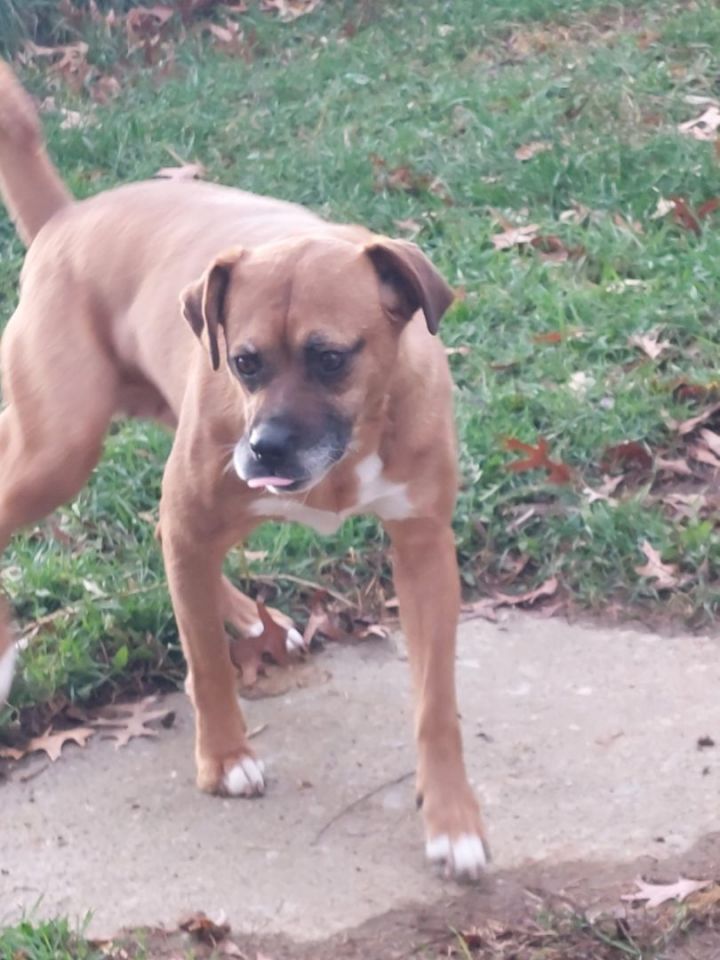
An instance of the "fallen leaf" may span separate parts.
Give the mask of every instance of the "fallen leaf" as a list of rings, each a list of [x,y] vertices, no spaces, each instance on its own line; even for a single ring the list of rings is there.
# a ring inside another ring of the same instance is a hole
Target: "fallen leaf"
[[[657,582],[653,585],[658,589],[670,589],[678,586],[681,582],[676,565],[663,563],[659,552],[647,540],[642,543],[641,548],[647,559],[647,563],[641,566],[636,566],[635,571],[640,575]]]
[[[530,224],[526,226],[513,227],[491,237],[492,243],[496,250],[504,250],[509,249],[515,246],[520,246],[531,243],[536,237],[540,228],[538,224]]]
[[[697,215],[699,219],[704,219],[711,214],[720,208],[720,198],[716,197],[708,200],[701,204],[697,209]]]
[[[198,163],[188,163],[175,167],[170,167],[162,168],[155,173],[153,177],[175,180],[184,180],[201,179],[205,178],[206,172],[202,164]]]
[[[603,482],[600,487],[594,489],[588,486],[584,487],[583,493],[587,498],[589,503],[593,503],[599,501],[608,502],[613,504],[618,501],[613,500],[612,495],[625,478],[623,475],[612,477],[605,477]]]
[[[556,344],[562,342],[567,337],[566,333],[559,331],[549,331],[551,332],[541,333],[533,335],[532,339],[534,343],[539,344],[545,343],[550,344]]]
[[[399,219],[393,221],[396,228],[410,239],[414,239],[423,230],[423,225],[417,221],[412,219]]]
[[[711,419],[720,409],[720,402],[716,402],[699,414],[693,417],[681,422],[670,420],[669,425],[677,431],[682,436],[692,433],[697,427]]]
[[[552,149],[552,145],[544,141],[532,141],[519,147],[515,151],[514,156],[519,160],[523,162],[529,161],[540,153],[548,151]]]
[[[316,591],[310,602],[310,613],[303,636],[304,643],[307,648],[317,634],[321,634],[331,640],[339,642],[347,638],[347,632],[343,628],[340,621],[338,612],[329,602],[329,595],[324,591]]]
[[[536,588],[532,590],[516,595],[512,595],[498,592],[493,594],[493,599],[496,605],[515,605],[534,604],[537,600],[554,595],[557,591],[558,587],[558,581],[556,577],[551,577]]]
[[[229,935],[231,928],[224,916],[215,921],[210,918],[202,911],[198,911],[181,919],[178,924],[179,929],[188,933],[196,940],[211,947],[215,947]]]
[[[571,259],[577,259],[581,257],[585,254],[585,248],[580,245],[572,247],[567,247],[559,237],[554,235],[542,235],[534,237],[530,240],[530,244],[541,259],[547,262],[561,263]]]
[[[152,695],[137,701],[114,704],[102,710],[94,722],[96,726],[100,726],[106,731],[103,735],[103,739],[110,739],[114,741],[116,750],[127,745],[132,739],[145,737],[150,738],[158,736],[158,730],[147,726],[154,721],[165,721],[174,714],[168,708],[151,709],[152,705],[158,702],[157,697]]]
[[[661,457],[655,457],[655,466],[656,470],[671,473],[680,476],[690,477],[694,475],[693,472],[685,460],[679,459],[669,459]]]
[[[461,610],[460,618],[464,621],[477,618],[482,618],[492,622],[497,622],[497,617],[496,610],[497,604],[494,598],[482,598],[484,599],[471,603],[462,605]]]
[[[699,441],[689,445],[688,450],[688,456],[692,459],[710,466],[714,469],[720,469],[720,461],[711,448]]]
[[[458,355],[463,356],[468,356],[471,352],[471,348],[468,346],[459,346],[455,347],[445,347],[445,354],[448,356]]]
[[[314,11],[320,4],[322,0],[262,0],[261,9],[265,11],[277,12],[280,20],[284,22],[290,22],[308,14]]]
[[[634,893],[622,895],[620,899],[626,902],[634,902],[645,901],[646,908],[656,908],[671,900],[682,902],[690,895],[698,891],[703,890],[711,885],[711,880],[698,881],[681,877],[674,884],[653,884],[645,882],[642,878],[635,879],[635,883],[638,889]]]
[[[578,397],[584,397],[591,388],[595,385],[596,381],[594,377],[582,371],[577,371],[570,376],[568,383],[568,389]]]
[[[30,739],[25,745],[18,749],[5,747],[0,749],[0,757],[18,760],[31,753],[41,751],[45,753],[53,763],[60,758],[64,744],[71,742],[81,747],[85,747],[88,739],[94,735],[96,731],[90,727],[81,726],[65,730],[52,732],[50,727],[41,735]]]
[[[629,344],[640,349],[651,359],[657,359],[664,351],[670,347],[670,342],[659,340],[659,330],[655,328],[644,334],[636,334],[629,337],[628,340]]]
[[[717,139],[718,128],[720,128],[720,110],[717,105],[711,104],[699,117],[685,122],[679,125],[678,129],[681,133],[702,141],[713,141]]]
[[[673,218],[681,227],[694,233],[699,236],[702,231],[698,218],[689,205],[682,197],[672,197],[673,207]]]
[[[511,437],[504,440],[505,449],[515,452],[524,453],[528,455],[525,459],[520,459],[508,464],[506,468],[512,472],[523,472],[536,469],[545,469],[548,473],[548,482],[560,485],[570,484],[572,478],[572,472],[570,467],[563,463],[551,460],[548,455],[548,443],[544,438],[540,438],[536,446],[530,445]]]

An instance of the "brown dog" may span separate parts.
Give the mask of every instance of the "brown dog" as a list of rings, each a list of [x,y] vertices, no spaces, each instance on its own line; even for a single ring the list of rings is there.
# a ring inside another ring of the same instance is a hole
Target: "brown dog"
[[[0,544],[78,493],[100,456],[107,424],[117,413],[155,419],[176,429],[174,445],[164,473],[159,527],[169,587],[188,666],[188,689],[195,708],[197,779],[202,790],[246,797],[264,792],[263,769],[248,742],[225,632],[226,621],[247,637],[261,632],[255,604],[221,576],[226,552],[266,518],[283,518],[332,533],[351,513],[372,512],[382,520],[392,540],[395,578],[414,682],[418,757],[417,786],[425,821],[428,858],[444,862],[455,875],[477,876],[486,860],[480,813],[464,770],[454,682],[455,635],[459,603],[459,583],[451,521],[457,482],[450,376],[442,346],[432,335],[453,297],[448,285],[415,245],[374,235],[362,227],[334,225],[295,205],[209,184],[156,181],[126,186],[74,203],[46,155],[35,109],[7,66],[0,62],[0,187],[22,238],[30,245],[22,273],[20,302],[1,341],[5,408],[0,415]],[[13,645],[7,619],[0,631],[0,701],[7,695],[12,676]],[[296,631],[288,630],[289,647],[300,641]]]

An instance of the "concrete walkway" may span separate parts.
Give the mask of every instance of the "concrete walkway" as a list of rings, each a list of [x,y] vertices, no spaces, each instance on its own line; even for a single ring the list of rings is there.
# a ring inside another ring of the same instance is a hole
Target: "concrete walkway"
[[[420,821],[414,807],[407,665],[401,648],[390,642],[371,641],[352,647],[333,646],[314,660],[315,683],[274,698],[246,703],[250,726],[268,725],[254,742],[269,768],[269,789],[263,800],[221,800],[199,794],[193,785],[192,718],[184,696],[169,697],[178,719],[155,740],[136,740],[120,751],[96,737],[87,750],[66,747],[62,760],[23,784],[17,774],[0,786],[0,926],[31,910],[37,916],[93,912],[92,930],[106,935],[128,925],[173,925],[187,911],[225,912],[236,932],[285,935],[298,940],[329,936],[405,903],[431,904],[454,889],[424,864]],[[468,766],[484,804],[497,871],[521,868],[531,860],[548,865],[571,861],[625,863],[637,857],[682,854],[720,826],[720,640],[688,636],[670,639],[625,629],[598,629],[515,615],[502,624],[468,623],[461,627],[458,672]],[[698,739],[709,737],[719,745],[698,748]]]

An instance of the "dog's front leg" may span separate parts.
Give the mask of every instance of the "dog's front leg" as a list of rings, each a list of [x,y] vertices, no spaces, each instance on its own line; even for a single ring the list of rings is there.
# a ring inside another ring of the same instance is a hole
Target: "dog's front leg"
[[[415,697],[415,729],[418,752],[418,800],[422,805],[426,831],[426,851],[429,859],[444,862],[452,874],[477,878],[488,858],[479,809],[465,772],[455,690],[455,651],[460,592],[454,537],[450,525],[436,520],[410,519],[385,523],[393,543],[394,580],[400,606],[400,617],[407,640]]]
[[[219,533],[207,533],[198,518],[199,511],[184,509],[178,514],[176,501],[164,495],[161,507],[162,547],[169,588],[188,669],[188,690],[196,713],[196,757],[198,786],[205,791],[230,795],[251,796],[264,793],[263,765],[255,757],[248,743],[245,723],[237,698],[237,674],[231,660],[222,617],[222,563],[229,544]]]

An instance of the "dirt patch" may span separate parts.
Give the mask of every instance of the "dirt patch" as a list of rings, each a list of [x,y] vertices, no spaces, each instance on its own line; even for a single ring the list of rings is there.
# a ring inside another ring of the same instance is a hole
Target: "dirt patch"
[[[653,911],[621,902],[620,896],[631,890],[637,876],[651,877],[658,882],[671,882],[681,875],[710,877],[720,861],[720,833],[703,838],[688,854],[663,861],[646,857],[625,865],[574,863],[549,866],[537,864],[487,877],[481,885],[441,899],[433,905],[410,905],[396,908],[330,938],[300,943],[284,936],[229,937],[215,945],[197,943],[191,936],[177,931],[148,930],[118,939],[116,951],[107,953],[112,958],[141,956],[134,951],[133,943],[141,939],[153,960],[175,960],[179,955],[200,958],[231,956],[253,960],[396,960],[407,958],[475,958],[483,960],[615,960],[626,957],[642,960],[716,960],[720,954],[720,886],[692,896],[683,905],[671,904]]]

